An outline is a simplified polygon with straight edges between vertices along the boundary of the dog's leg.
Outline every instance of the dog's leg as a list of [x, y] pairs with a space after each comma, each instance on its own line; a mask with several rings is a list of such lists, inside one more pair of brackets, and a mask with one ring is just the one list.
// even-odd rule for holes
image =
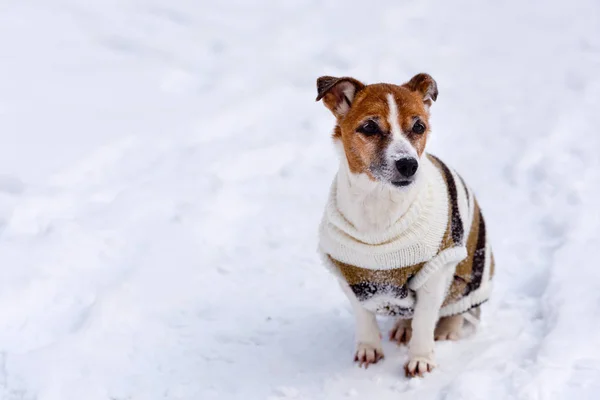
[[347, 296], [352, 306], [356, 322], [356, 333], [357, 349], [355, 355], [355, 361], [366, 368], [371, 364], [376, 363], [384, 357], [382, 347], [381, 336], [374, 313], [367, 310], [362, 306], [349, 286], [345, 281], [340, 280], [340, 284], [344, 292]]
[[409, 360], [405, 366], [406, 375], [413, 377], [417, 375], [422, 376], [436, 367], [433, 356], [434, 350], [434, 332], [439, 316], [439, 312], [445, 296], [449, 281], [453, 273], [453, 269], [447, 267], [443, 267], [432, 275], [416, 292], [416, 301], [412, 323], [412, 337], [409, 344]]
[[461, 335], [464, 321], [464, 318], [462, 314], [452, 316], [440, 318], [435, 329], [434, 337], [436, 341], [439, 340], [450, 340], [455, 341], [459, 339]]
[[399, 344], [406, 344], [410, 341], [412, 334], [412, 319], [405, 319], [399, 318], [396, 322], [389, 335], [389, 339], [398, 343]]

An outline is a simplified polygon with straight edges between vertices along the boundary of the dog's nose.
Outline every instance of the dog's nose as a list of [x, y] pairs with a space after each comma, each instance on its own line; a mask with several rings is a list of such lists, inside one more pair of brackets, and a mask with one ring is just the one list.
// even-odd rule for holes
[[400, 174], [404, 177], [409, 178], [413, 176], [417, 172], [418, 166], [418, 161], [414, 158], [402, 158], [396, 162], [396, 167]]

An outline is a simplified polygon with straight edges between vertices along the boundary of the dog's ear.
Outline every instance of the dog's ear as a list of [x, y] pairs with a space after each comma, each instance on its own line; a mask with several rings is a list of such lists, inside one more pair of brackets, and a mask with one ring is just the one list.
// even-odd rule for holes
[[427, 107], [430, 107], [433, 101], [436, 101], [438, 94], [438, 90], [436, 81], [429, 75], [425, 73], [420, 73], [415, 75], [411, 80], [403, 85], [412, 91], [419, 92], [423, 97], [423, 101]]
[[365, 85], [354, 78], [346, 77], [339, 78], [327, 76], [323, 76], [317, 79], [317, 89], [318, 93], [316, 101], [323, 99], [323, 102], [328, 109], [338, 118], [343, 117], [348, 111], [357, 92], [363, 89]]

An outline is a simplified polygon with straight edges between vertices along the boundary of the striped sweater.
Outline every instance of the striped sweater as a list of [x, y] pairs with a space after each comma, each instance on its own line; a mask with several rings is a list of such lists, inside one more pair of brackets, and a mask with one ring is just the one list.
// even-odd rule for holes
[[494, 258], [487, 238], [485, 223], [477, 200], [459, 175], [434, 156], [427, 155], [422, 162], [429, 184], [419, 192], [416, 200], [405, 214], [385, 232], [367, 233], [358, 231], [342, 214], [336, 204], [337, 184], [335, 178], [320, 228], [319, 250], [327, 266], [339, 277], [346, 280], [360, 302], [368, 309], [379, 314], [398, 316], [404, 318], [412, 318], [415, 299], [415, 290], [422, 286], [433, 272], [445, 267], [455, 267], [454, 276], [449, 285], [439, 316], [460, 314], [486, 301], [489, 297], [494, 269]]

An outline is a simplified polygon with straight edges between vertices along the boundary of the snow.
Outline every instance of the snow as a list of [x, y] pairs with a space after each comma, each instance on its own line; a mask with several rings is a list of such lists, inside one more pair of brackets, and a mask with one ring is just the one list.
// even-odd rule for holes
[[[0, 400], [262, 399], [596, 399], [600, 383], [600, 265], [594, 251], [600, 247], [600, 197], [600, 5], [592, 0], [552, 1], [383, 1], [370, 4], [313, 0], [275, 1], [103, 0], [7, 1], [0, 16], [0, 144]], [[386, 360], [364, 371], [353, 365], [353, 319], [348, 302], [315, 253], [317, 227], [338, 159], [329, 137], [334, 117], [315, 99], [315, 79], [322, 75], [349, 75], [368, 82], [403, 82], [423, 70], [438, 81], [440, 96], [432, 108], [434, 134], [428, 148], [460, 171], [479, 197], [491, 232], [498, 272], [493, 300], [485, 306], [479, 332], [461, 342], [437, 344], [438, 369], [424, 379], [407, 380], [401, 372], [407, 349], [385, 342]], [[393, 321], [381, 319], [384, 334]]]

